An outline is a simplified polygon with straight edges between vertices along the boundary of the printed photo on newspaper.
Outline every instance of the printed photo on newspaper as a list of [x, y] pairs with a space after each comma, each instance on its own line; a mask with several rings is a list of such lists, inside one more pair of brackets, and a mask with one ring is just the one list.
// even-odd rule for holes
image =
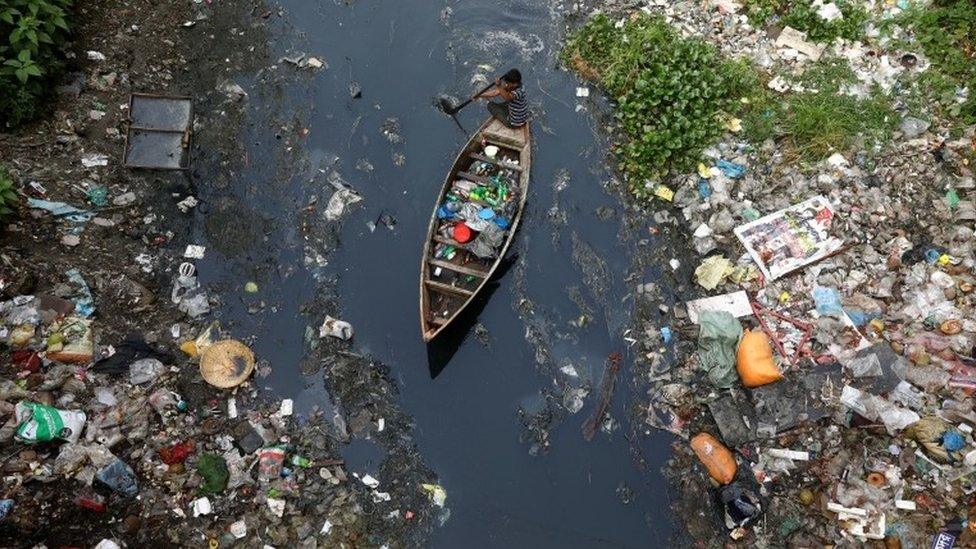
[[734, 232], [768, 280], [774, 280], [800, 268], [815, 262], [836, 252], [843, 246], [843, 241], [830, 235], [834, 212], [824, 196], [817, 196], [735, 228]]

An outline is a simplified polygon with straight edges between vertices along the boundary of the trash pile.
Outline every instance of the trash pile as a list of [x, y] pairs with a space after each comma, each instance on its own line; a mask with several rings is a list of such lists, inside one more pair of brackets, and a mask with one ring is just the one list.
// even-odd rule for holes
[[433, 252], [435, 259], [453, 260], [459, 249], [466, 250], [480, 260], [494, 260], [506, 238], [507, 231], [518, 212], [521, 191], [519, 182], [520, 172], [518, 152], [488, 144], [470, 156], [471, 164], [463, 171], [458, 172], [436, 213], [437, 223], [436, 234], [441, 237]]
[[[675, 229], [687, 239], [689, 256], [673, 251], [661, 261], [676, 276], [675, 300], [654, 283], [639, 283], [637, 295], [641, 374], [648, 396], [646, 423], [684, 438], [668, 468], [679, 494], [676, 508], [691, 511], [685, 525], [693, 539], [715, 539], [720, 529], [735, 540], [769, 546], [856, 546], [883, 539], [886, 547], [954, 546], [975, 541], [969, 513], [976, 487], [976, 417], [971, 396], [976, 386], [976, 232], [976, 188], [972, 167], [976, 157], [976, 131], [938, 120], [921, 120], [905, 113], [883, 152], [861, 143], [816, 163], [803, 164], [773, 139], [754, 147], [733, 120], [722, 141], [706, 151], [697, 171], [660, 183], [648, 183], [659, 201], [651, 234]], [[841, 40], [829, 45], [815, 44], [789, 27], [773, 37], [747, 23], [738, 3], [719, 0], [703, 10], [701, 3], [652, 1], [642, 10], [660, 13], [687, 33], [705, 37], [724, 51], [785, 76], [769, 82], [780, 93], [816, 59], [829, 54], [847, 59], [859, 82], [844, 93], [866, 93], [874, 84], [890, 91], [904, 72], [925, 70], [928, 62], [917, 52], [877, 51]], [[715, 513], [700, 512], [705, 485]], [[899, 9], [890, 3], [870, 3], [886, 16]], [[633, 10], [631, 5], [602, 1], [607, 9]]]
[[[952, 139], [937, 128], [920, 136], [902, 135], [875, 165], [838, 154], [804, 171], [773, 151], [754, 151], [733, 134], [706, 154], [708, 161], [675, 184], [672, 202], [681, 220], [662, 210], [654, 216], [661, 225], [686, 223], [699, 258], [692, 274], [679, 258], [671, 258], [672, 268], [694, 279], [697, 297], [671, 307], [659, 304], [661, 291], [644, 292], [644, 347], [651, 398], [647, 422], [685, 437], [714, 482], [716, 502], [734, 539], [752, 536], [764, 544], [798, 546], [885, 539], [888, 546], [924, 546], [936, 535], [958, 536], [976, 486], [976, 420], [971, 395], [976, 386], [976, 287], [972, 161], [976, 156], [972, 127], [964, 138]], [[675, 474], [689, 466], [687, 449], [673, 463]]]
[[[253, 375], [268, 376], [271, 366], [259, 361], [245, 343], [227, 338], [215, 320], [194, 336], [180, 335], [180, 323], [172, 328], [180, 350], [163, 348], [136, 336], [109, 344], [100, 338], [95, 299], [81, 273], [73, 269], [64, 274], [67, 283], [48, 293], [25, 295], [0, 303], [0, 336], [10, 350], [0, 385], [1, 441], [7, 450], [2, 463], [5, 489], [0, 507], [0, 529], [25, 527], [39, 520], [53, 524], [46, 539], [89, 539], [96, 528], [108, 544], [160, 542], [179, 544], [202, 535], [213, 546], [228, 546], [248, 540], [283, 546], [298, 540], [336, 544], [378, 530], [369, 520], [384, 521], [389, 532], [395, 531], [397, 522], [427, 520], [428, 513], [441, 512], [447, 493], [437, 484], [401, 479], [383, 483], [368, 474], [350, 473], [339, 455], [340, 433], [335, 418], [316, 407], [307, 417], [296, 415], [292, 399], [267, 403], [253, 384]], [[352, 337], [349, 324], [328, 316], [321, 336]], [[391, 490], [413, 495], [393, 500]], [[76, 517], [74, 526], [63, 524], [66, 516]], [[390, 508], [380, 514], [377, 503]]]

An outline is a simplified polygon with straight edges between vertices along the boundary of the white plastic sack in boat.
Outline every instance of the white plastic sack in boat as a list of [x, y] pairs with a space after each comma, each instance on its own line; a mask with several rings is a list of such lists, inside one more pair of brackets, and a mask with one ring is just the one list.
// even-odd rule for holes
[[492, 223], [491, 221], [481, 218], [480, 213], [482, 209], [480, 206], [472, 203], [465, 203], [461, 208], [458, 214], [472, 230], [480, 232], [485, 231]]
[[65, 411], [31, 402], [21, 402], [16, 405], [15, 414], [19, 424], [16, 431], [16, 437], [19, 441], [30, 443], [51, 441], [56, 438], [76, 443], [80, 436], [85, 424], [87, 417], [85, 413], [80, 411]]
[[478, 257], [483, 259], [495, 257], [499, 249], [505, 241], [506, 231], [500, 228], [495, 223], [490, 223], [478, 235], [473, 241], [466, 244], [463, 247]]
[[320, 337], [330, 336], [346, 340], [353, 338], [353, 328], [350, 323], [337, 319], [327, 315], [320, 329]]

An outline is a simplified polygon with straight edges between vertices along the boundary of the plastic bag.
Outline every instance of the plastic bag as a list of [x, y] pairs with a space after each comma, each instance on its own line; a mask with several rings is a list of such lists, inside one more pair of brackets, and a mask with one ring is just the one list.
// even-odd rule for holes
[[942, 463], [961, 460], [963, 456], [958, 452], [949, 450], [943, 446], [943, 437], [945, 433], [951, 430], [951, 425], [940, 418], [932, 415], [919, 420], [905, 430], [905, 434], [912, 438], [922, 446], [928, 456]]
[[129, 465], [119, 459], [116, 459], [108, 465], [97, 472], [95, 478], [113, 490], [127, 497], [132, 497], [139, 493], [138, 483], [134, 472]]
[[783, 378], [773, 359], [772, 350], [765, 332], [758, 332], [746, 331], [739, 344], [736, 364], [739, 375], [744, 385], [751, 388], [762, 386], [779, 380]]
[[706, 433], [700, 433], [691, 439], [690, 444], [696, 455], [705, 467], [712, 478], [721, 484], [729, 484], [733, 479], [737, 471], [737, 464], [732, 452], [710, 434]]
[[446, 502], [447, 493], [442, 486], [435, 484], [428, 484], [421, 484], [421, 488], [428, 493], [433, 503], [439, 507], [443, 508]]
[[737, 377], [734, 371], [736, 346], [742, 334], [742, 327], [738, 320], [729, 313], [724, 311], [702, 311], [699, 315], [699, 323], [701, 327], [699, 339], [699, 359], [703, 368], [707, 370], [710, 381], [718, 388], [730, 388]]
[[715, 255], [707, 258], [696, 268], [694, 275], [695, 281], [701, 286], [707, 290], [711, 290], [716, 288], [720, 284], [734, 271], [733, 263], [724, 257]]
[[153, 381], [161, 375], [165, 371], [165, 367], [162, 362], [154, 358], [143, 358], [131, 364], [129, 373], [130, 381], [133, 385], [138, 385]]
[[73, 443], [77, 442], [83, 430], [87, 417], [85, 413], [80, 411], [65, 411], [31, 402], [21, 402], [16, 405], [15, 415], [19, 423], [16, 432], [16, 437], [19, 441], [30, 443], [51, 441], [56, 438], [66, 440]]
[[353, 336], [353, 326], [349, 323], [326, 315], [319, 332], [321, 337], [330, 336], [345, 340], [350, 340]]
[[840, 295], [834, 288], [818, 286], [813, 289], [812, 294], [815, 301], [816, 310], [820, 315], [837, 317], [839, 318], [844, 312]]
[[742, 482], [736, 482], [722, 488], [720, 498], [725, 508], [726, 514], [726, 525], [730, 527], [746, 527], [752, 523], [761, 516], [762, 509], [760, 497]]

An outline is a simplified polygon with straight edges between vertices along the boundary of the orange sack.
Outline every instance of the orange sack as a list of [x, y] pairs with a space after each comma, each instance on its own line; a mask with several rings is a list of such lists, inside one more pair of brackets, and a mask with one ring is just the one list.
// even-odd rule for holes
[[711, 435], [707, 433], [700, 433], [691, 439], [690, 443], [692, 448], [713, 479], [724, 485], [732, 482], [737, 470], [737, 463], [731, 451]]
[[761, 332], [753, 332], [747, 330], [742, 337], [738, 347], [736, 364], [738, 373], [743, 384], [747, 387], [754, 388], [778, 381], [783, 378], [773, 359], [772, 349], [765, 333]]

